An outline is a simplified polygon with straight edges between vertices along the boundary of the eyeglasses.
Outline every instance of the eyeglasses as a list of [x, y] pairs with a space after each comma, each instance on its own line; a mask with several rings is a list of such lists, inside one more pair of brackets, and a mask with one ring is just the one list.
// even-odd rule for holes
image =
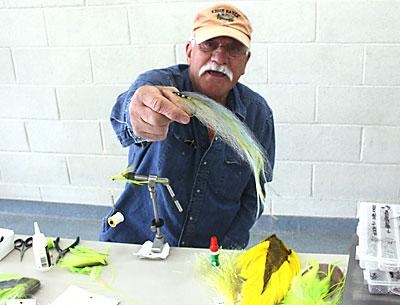
[[221, 43], [216, 39], [210, 39], [205, 41], [198, 44], [200, 50], [207, 53], [211, 53], [217, 49], [221, 46], [225, 51], [229, 57], [233, 57], [233, 58], [242, 56], [248, 53], [248, 48], [242, 44], [238, 42], [234, 42], [228, 43], [224, 45]]

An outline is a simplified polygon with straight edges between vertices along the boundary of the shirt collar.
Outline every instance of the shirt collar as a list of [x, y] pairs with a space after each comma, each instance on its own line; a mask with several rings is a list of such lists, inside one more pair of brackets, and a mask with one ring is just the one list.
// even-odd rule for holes
[[238, 118], [242, 121], [246, 118], [247, 112], [247, 110], [240, 96], [238, 88], [238, 85], [236, 84], [229, 94], [228, 97], [227, 106], [230, 110], [236, 114]]

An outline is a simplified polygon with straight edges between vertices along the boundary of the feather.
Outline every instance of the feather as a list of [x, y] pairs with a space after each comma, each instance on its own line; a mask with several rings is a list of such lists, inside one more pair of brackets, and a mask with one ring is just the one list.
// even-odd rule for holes
[[91, 280], [99, 278], [102, 271], [102, 267], [107, 265], [108, 250], [105, 252], [99, 252], [87, 247], [79, 246], [70, 249], [71, 255], [66, 256], [60, 259], [57, 265], [62, 268], [70, 270], [72, 272], [84, 274], [90, 276]]
[[242, 254], [239, 259], [240, 277], [244, 279], [241, 291], [242, 300], [241, 305], [272, 305], [277, 303], [283, 299], [289, 288], [291, 280], [300, 270], [300, 262], [297, 253], [290, 249], [280, 240], [274, 235], [272, 235], [265, 240]]
[[17, 275], [5, 274], [0, 274], [0, 305], [4, 305], [7, 300], [20, 299], [28, 298], [38, 290], [40, 286], [40, 281], [36, 279], [23, 277]]
[[236, 305], [238, 301], [239, 297], [241, 281], [237, 267], [237, 261], [241, 251], [234, 251], [220, 250], [219, 257], [220, 265], [217, 267], [211, 265], [209, 255], [198, 255], [196, 258], [196, 271], [201, 276], [205, 283], [211, 287], [218, 295], [223, 297], [224, 305]]
[[345, 280], [344, 276], [335, 265], [329, 265], [326, 272], [321, 271], [320, 267], [316, 261], [312, 261], [311, 266], [305, 273], [297, 275], [293, 280], [290, 289], [284, 299], [279, 305], [337, 305], [341, 304]]

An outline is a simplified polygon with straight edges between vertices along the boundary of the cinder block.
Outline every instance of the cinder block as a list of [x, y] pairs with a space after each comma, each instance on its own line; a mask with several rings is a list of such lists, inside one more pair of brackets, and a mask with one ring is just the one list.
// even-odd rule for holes
[[24, 118], [47, 119], [58, 119], [58, 113], [54, 89], [45, 87], [7, 86], [0, 86], [0, 117], [7, 118]]
[[335, 1], [318, 1], [318, 15], [319, 25], [317, 37], [322, 41], [333, 42], [400, 42], [400, 38], [399, 34], [400, 30], [400, 7], [397, 1], [343, 1], [339, 2]]
[[236, 4], [248, 17], [252, 24], [254, 30], [252, 40], [256, 42], [264, 41], [273, 42], [307, 42], [315, 40], [315, 5], [314, 1], [307, 0], [303, 1], [244, 1]]
[[71, 177], [71, 181], [72, 185], [79, 186], [117, 187], [122, 185], [122, 182], [114, 181], [111, 180], [112, 177], [118, 174], [127, 167], [127, 162], [126, 157], [95, 156], [69, 156], [68, 161]]
[[65, 0], [61, 1], [57, 0], [42, 0], [43, 4], [44, 7], [51, 6], [84, 6], [85, 4], [85, 0]]
[[251, 49], [251, 56], [246, 67], [246, 71], [244, 75], [240, 79], [241, 82], [250, 83], [266, 83], [268, 78], [268, 72], [267, 67], [268, 61], [267, 52], [268, 54], [268, 49], [266, 44], [259, 44], [253, 43]]
[[41, 152], [75, 153], [82, 153], [86, 154], [91, 153], [102, 153], [102, 148], [99, 124], [98, 122], [65, 121], [41, 120], [27, 121], [27, 129], [28, 137], [32, 151]]
[[173, 45], [158, 45], [160, 46], [150, 45], [152, 46], [128, 47], [124, 47], [96, 48], [91, 51], [93, 66], [94, 79], [96, 83], [125, 83], [130, 84], [136, 79], [139, 74], [150, 69], [166, 67], [175, 64]]
[[28, 8], [41, 7], [42, 5], [42, 1], [40, 0], [5, 0], [6, 6], [9, 8]]
[[268, 104], [272, 109], [274, 116], [275, 123], [310, 123], [314, 121], [315, 103], [315, 88], [310, 86], [296, 86], [274, 85], [270, 85], [250, 84], [250, 87], [265, 98]]
[[0, 184], [0, 199], [6, 199], [29, 200], [42, 201], [40, 192], [39, 187], [26, 185], [22, 185], [4, 184]]
[[87, 87], [61, 87], [56, 89], [57, 91], [58, 102], [60, 111], [60, 119], [68, 119], [105, 120], [109, 118], [112, 106], [114, 105], [118, 96], [129, 88], [129, 86], [91, 86]]
[[175, 63], [178, 64], [187, 64], [186, 58], [185, 45], [186, 44], [177, 44], [175, 47], [176, 60]]
[[314, 194], [316, 198], [331, 199], [355, 199], [360, 201], [385, 200], [398, 200], [399, 196], [400, 165], [384, 165], [350, 164], [315, 164], [315, 177]]
[[329, 200], [323, 199], [301, 198], [289, 198], [277, 197], [272, 199], [272, 207], [273, 215], [307, 216], [308, 217], [331, 217], [354, 218], [356, 217], [356, 210], [357, 204], [356, 200]]
[[274, 45], [269, 47], [269, 83], [324, 84], [361, 84], [362, 80], [363, 49], [361, 46], [341, 45]]
[[[89, 6], [100, 5], [113, 5], [128, 4], [132, 4], [132, 1], [130, 0], [86, 0], [86, 4]], [[157, 0], [155, 0], [150, 0], [147, 2], [153, 2]]]
[[1, 49], [0, 47], [0, 65], [1, 69], [0, 78], [0, 83], [15, 83], [15, 78], [12, 60], [10, 50], [8, 49]]
[[395, 125], [400, 126], [400, 102], [400, 88], [380, 87], [322, 87], [318, 89], [318, 106], [317, 121], [325, 123], [360, 124], [387, 125]]
[[277, 160], [296, 160], [319, 161], [359, 161], [361, 137], [361, 128], [349, 126], [335, 126], [313, 125], [289, 125], [277, 124], [276, 127]]
[[2, 29], [0, 32], [0, 46], [43, 46], [47, 44], [43, 14], [41, 10], [35, 9], [30, 10], [4, 10], [0, 11], [0, 28]]
[[396, 163], [400, 165], [400, 127], [366, 127], [364, 134], [364, 139], [362, 155], [363, 156], [362, 161], [366, 162], [389, 163]]
[[15, 153], [0, 153], [0, 167], [2, 178], [5, 183], [16, 184], [27, 184], [32, 186], [45, 185], [64, 185], [69, 184], [67, 169], [65, 159], [64, 157], [50, 154]]
[[17, 8], [36, 7], [67, 6], [73, 6], [84, 5], [84, 0], [65, 0], [61, 1], [57, 0], [4, 0], [7, 2], [7, 6], [11, 8]]
[[127, 156], [129, 149], [130, 148], [123, 148], [120, 143], [109, 121], [104, 121], [106, 122], [101, 122], [101, 126], [104, 139], [103, 141], [106, 154], [119, 155]]
[[[159, 3], [150, 3], [133, 5], [129, 7], [129, 18], [132, 41], [135, 44], [139, 44], [158, 43], [162, 44], [169, 43], [182, 43], [189, 39], [191, 35], [193, 21], [197, 12], [205, 6], [204, 3], [191, 2], [191, 3], [182, 2], [172, 3]], [[163, 26], [154, 26], [158, 24]]]
[[117, 200], [122, 194], [124, 190], [124, 188], [114, 188], [113, 190], [114, 202], [118, 201]]
[[83, 187], [68, 186], [62, 187], [50, 187], [40, 187], [43, 199], [43, 201], [55, 202], [72, 203], [81, 204], [96, 205], [111, 206], [111, 199], [112, 191], [111, 189]]
[[14, 51], [17, 78], [21, 83], [36, 84], [84, 84], [92, 81], [91, 66], [90, 61], [89, 50], [85, 49], [18, 49]]
[[68, 8], [46, 9], [45, 11], [49, 41], [49, 45], [60, 46], [85, 46], [108, 45], [129, 44], [130, 39], [129, 37], [127, 11], [124, 7], [86, 7], [84, 8]]
[[311, 196], [311, 184], [312, 166], [311, 164], [296, 162], [276, 162], [274, 168], [273, 181], [269, 184], [272, 189], [269, 195], [276, 196]]
[[371, 46], [366, 49], [365, 81], [366, 84], [398, 85], [400, 85], [400, 47], [396, 46], [379, 46], [373, 47]]
[[29, 149], [27, 141], [24, 126], [24, 121], [8, 120], [0, 120], [0, 150], [9, 151], [28, 151]]

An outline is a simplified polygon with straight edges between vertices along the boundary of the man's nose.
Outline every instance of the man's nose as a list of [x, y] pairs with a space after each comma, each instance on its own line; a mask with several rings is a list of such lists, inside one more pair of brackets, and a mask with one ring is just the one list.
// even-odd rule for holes
[[211, 59], [215, 61], [216, 63], [221, 64], [226, 64], [228, 56], [228, 55], [224, 46], [220, 44], [216, 49], [212, 51], [212, 54]]

